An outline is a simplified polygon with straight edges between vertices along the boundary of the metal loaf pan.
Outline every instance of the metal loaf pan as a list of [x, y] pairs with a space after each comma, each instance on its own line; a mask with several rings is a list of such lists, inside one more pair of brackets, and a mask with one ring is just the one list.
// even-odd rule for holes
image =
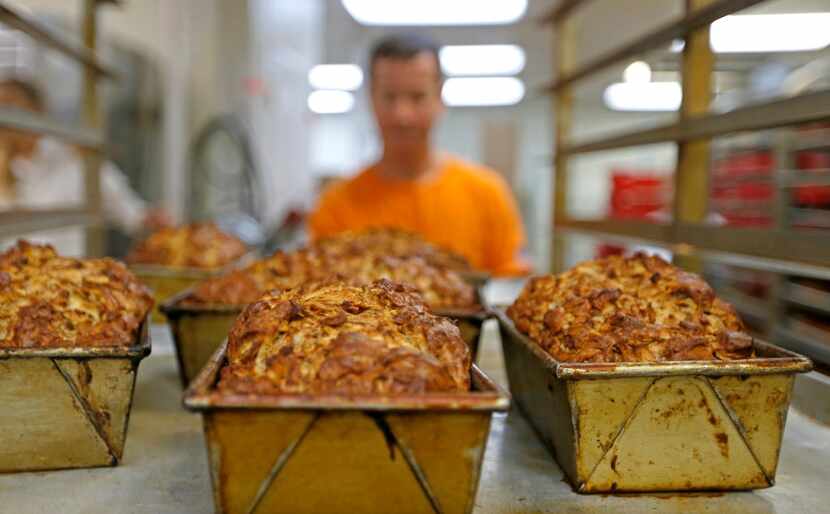
[[[227, 336], [234, 321], [245, 306], [225, 305], [187, 305], [185, 299], [190, 295], [192, 287], [170, 298], [160, 306], [160, 310], [168, 320], [173, 336], [181, 380], [185, 387], [198, 373]], [[483, 322], [489, 317], [488, 311], [482, 307], [477, 309], [444, 309], [434, 310], [435, 314], [455, 319], [462, 337], [472, 350], [473, 361], [477, 355], [478, 343]], [[477, 293], [480, 306], [482, 301], [481, 289], [477, 288]]]
[[183, 290], [187, 289], [204, 280], [224, 273], [252, 262], [256, 256], [256, 252], [250, 252], [224, 267], [211, 269], [200, 268], [172, 267], [158, 265], [140, 264], [129, 264], [128, 267], [140, 281], [152, 290], [156, 308], [154, 308], [152, 318], [154, 322], [165, 323], [165, 318], [161, 311], [161, 307], [167, 300]]
[[510, 397], [474, 366], [471, 371], [473, 389], [470, 393], [390, 396], [288, 395], [263, 396], [227, 394], [214, 388], [227, 351], [224, 343], [184, 394], [185, 407], [203, 414], [216, 512], [224, 514], [251, 513], [428, 513], [459, 514], [472, 512], [492, 414], [509, 409]]
[[511, 392], [517, 404], [560, 465], [576, 492], [585, 493], [758, 489], [774, 485], [782, 437], [796, 373], [809, 371], [813, 366], [807, 358], [758, 340], [755, 344], [757, 358], [725, 362], [695, 361], [648, 363], [560, 363], [518, 330], [502, 309], [495, 311], [500, 323], [504, 356]]
[[151, 351], [147, 317], [139, 329], [136, 344], [128, 347], [63, 348], [0, 348], [0, 442], [0, 472], [9, 472], [118, 465], [123, 454], [138, 365]]

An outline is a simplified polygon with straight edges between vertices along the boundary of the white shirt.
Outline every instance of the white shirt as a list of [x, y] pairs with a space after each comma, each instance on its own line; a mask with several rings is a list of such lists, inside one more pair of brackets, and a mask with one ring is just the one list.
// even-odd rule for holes
[[[33, 155], [28, 158], [15, 158], [9, 166], [15, 178], [15, 199], [0, 203], [0, 210], [28, 209], [75, 208], [82, 206], [84, 201], [84, 167], [82, 157], [70, 147], [52, 138], [44, 137], [39, 140]], [[125, 176], [112, 162], [102, 162], [100, 175], [104, 218], [130, 234], [140, 228], [147, 206], [130, 187]], [[22, 235], [18, 237], [51, 244], [63, 255], [81, 256], [84, 249], [84, 231], [78, 227]], [[2, 250], [14, 241], [3, 241], [0, 245]]]

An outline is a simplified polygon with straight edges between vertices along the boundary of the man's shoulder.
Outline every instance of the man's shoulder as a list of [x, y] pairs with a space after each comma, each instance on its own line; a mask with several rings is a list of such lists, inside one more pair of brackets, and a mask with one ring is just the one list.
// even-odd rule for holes
[[361, 187], [369, 178], [370, 171], [371, 167], [366, 167], [354, 175], [346, 177], [338, 177], [333, 179], [325, 187], [322, 193], [322, 198], [340, 198], [347, 197], [355, 191], [359, 191]]
[[506, 182], [502, 175], [497, 171], [486, 166], [468, 161], [459, 157], [453, 156], [448, 158], [448, 168], [456, 180], [463, 181], [469, 185], [475, 186], [483, 190], [493, 192], [501, 192], [509, 190]]

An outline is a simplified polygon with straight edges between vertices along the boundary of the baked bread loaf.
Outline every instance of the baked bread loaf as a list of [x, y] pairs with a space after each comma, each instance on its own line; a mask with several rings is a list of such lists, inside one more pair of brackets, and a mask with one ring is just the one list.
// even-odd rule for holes
[[373, 228], [360, 231], [347, 231], [316, 241], [313, 246], [320, 251], [335, 257], [369, 254], [379, 256], [406, 257], [416, 256], [421, 258], [427, 263], [438, 268], [459, 271], [471, 271], [471, 267], [466, 258], [450, 250], [428, 242], [417, 234], [394, 228]]
[[273, 290], [280, 291], [296, 287], [321, 275], [313, 271], [321, 264], [313, 255], [306, 251], [289, 253], [278, 252], [268, 258], [258, 260], [245, 267], [202, 281], [195, 286], [191, 294], [183, 300], [183, 304], [191, 306], [219, 305], [230, 306], [244, 306], [253, 302], [267, 292]]
[[125, 259], [131, 264], [146, 264], [170, 267], [213, 269], [224, 267], [246, 254], [247, 250], [246, 245], [239, 239], [222, 231], [214, 223], [197, 223], [173, 228], [161, 229], [136, 245]]
[[397, 257], [376, 255], [376, 253], [335, 255], [321, 252], [315, 247], [287, 254], [279, 252], [271, 257], [254, 263], [245, 268], [203, 281], [195, 287], [193, 292], [185, 301], [185, 305], [246, 305], [254, 301], [267, 291], [289, 289], [308, 282], [336, 279], [352, 285], [366, 285], [383, 278], [409, 285], [415, 288], [429, 306], [435, 309], [478, 309], [474, 288], [453, 271], [432, 266], [419, 257]]
[[470, 351], [455, 325], [447, 319], [431, 315], [422, 300], [406, 286], [381, 279], [368, 286], [357, 287], [339, 283], [296, 289], [286, 292], [266, 295], [246, 308], [234, 323], [228, 339], [227, 365], [222, 369], [218, 388], [228, 392], [262, 394], [413, 394], [469, 390]]
[[753, 339], [746, 333], [744, 324], [730, 305], [716, 297], [712, 289], [697, 275], [680, 270], [658, 257], [638, 254], [631, 257], [616, 256], [585, 262], [562, 274], [532, 278], [507, 312], [519, 331], [527, 335], [560, 362], [643, 362], [693, 360], [725, 360], [753, 357]]
[[21, 240], [13, 247], [0, 255], [0, 347], [19, 348], [86, 347], [131, 345], [136, 342], [137, 330], [154, 303], [148, 291], [122, 264], [111, 259], [91, 259], [83, 260], [60, 257], [51, 246], [33, 245]]

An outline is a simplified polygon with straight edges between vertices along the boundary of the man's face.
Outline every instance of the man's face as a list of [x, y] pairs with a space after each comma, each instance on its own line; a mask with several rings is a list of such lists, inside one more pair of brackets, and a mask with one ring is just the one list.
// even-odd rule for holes
[[405, 152], [419, 148], [428, 143], [432, 126], [444, 109], [441, 97], [441, 88], [438, 65], [434, 56], [428, 52], [422, 52], [410, 58], [380, 58], [375, 61], [371, 81], [371, 98], [375, 116], [381, 132], [386, 152]]

